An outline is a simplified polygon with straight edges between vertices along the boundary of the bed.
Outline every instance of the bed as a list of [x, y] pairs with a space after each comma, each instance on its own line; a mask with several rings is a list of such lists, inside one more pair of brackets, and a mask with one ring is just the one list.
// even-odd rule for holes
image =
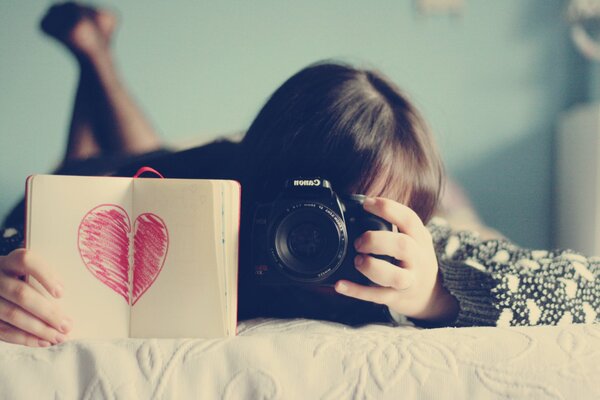
[[272, 319], [255, 319], [239, 323], [238, 337], [226, 339], [159, 339], [79, 340], [48, 348], [30, 348], [0, 342], [0, 399], [161, 399], [165, 398], [242, 399], [325, 399], [470, 398], [585, 399], [600, 398], [600, 325], [583, 325], [498, 328], [494, 327], [419, 329], [409, 324], [398, 326], [373, 324], [354, 328], [336, 323], [303, 319], [282, 320]]

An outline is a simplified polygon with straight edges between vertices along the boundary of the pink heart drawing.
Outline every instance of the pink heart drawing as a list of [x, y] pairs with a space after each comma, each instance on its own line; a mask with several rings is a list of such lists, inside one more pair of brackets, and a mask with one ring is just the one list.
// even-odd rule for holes
[[[132, 236], [130, 219], [126, 211], [122, 207], [112, 204], [102, 204], [92, 209], [83, 217], [78, 230], [78, 248], [84, 264], [89, 271], [101, 282], [123, 297], [129, 304], [134, 305], [139, 299], [152, 285], [161, 271], [165, 261], [169, 244], [168, 230], [163, 220], [154, 213], [142, 213], [135, 219]], [[133, 269], [130, 265], [130, 252], [133, 240]], [[130, 299], [130, 285], [129, 272], [131, 268], [133, 286]]]

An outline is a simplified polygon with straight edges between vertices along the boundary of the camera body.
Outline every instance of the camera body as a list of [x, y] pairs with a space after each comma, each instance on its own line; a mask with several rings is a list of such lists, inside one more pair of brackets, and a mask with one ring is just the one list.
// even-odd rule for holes
[[[255, 210], [252, 227], [252, 271], [257, 283], [267, 285], [308, 285], [331, 286], [341, 278], [365, 285], [374, 284], [354, 267], [354, 258], [357, 254], [354, 248], [354, 240], [367, 230], [381, 230], [394, 231], [394, 226], [383, 219], [365, 211], [362, 206], [366, 196], [357, 194], [344, 196], [339, 196], [332, 190], [330, 182], [321, 178], [287, 180], [282, 191], [273, 202], [259, 205]], [[375, 256], [393, 262], [393, 258], [385, 256]]]

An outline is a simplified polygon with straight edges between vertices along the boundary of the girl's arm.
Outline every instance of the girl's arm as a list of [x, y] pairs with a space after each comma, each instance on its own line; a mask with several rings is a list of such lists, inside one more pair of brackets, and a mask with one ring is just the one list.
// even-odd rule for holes
[[571, 250], [536, 250], [524, 249], [505, 239], [481, 241], [476, 232], [467, 231], [453, 232], [443, 219], [435, 218], [427, 226], [432, 235], [445, 288], [459, 301], [459, 315], [450, 325], [459, 326], [495, 325], [500, 326], [527, 325], [550, 325], [600, 322], [600, 257], [587, 258]]

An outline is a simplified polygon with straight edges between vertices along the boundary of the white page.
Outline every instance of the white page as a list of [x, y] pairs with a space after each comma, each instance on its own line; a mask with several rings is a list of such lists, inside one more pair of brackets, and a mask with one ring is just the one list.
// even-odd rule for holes
[[[81, 241], [85, 236], [80, 229], [83, 220], [89, 223], [93, 213], [88, 213], [94, 209], [100, 212], [102, 206], [123, 215], [123, 211], [130, 214], [132, 190], [132, 178], [35, 175], [31, 177], [29, 182], [28, 205], [27, 247], [45, 259], [56, 271], [59, 278], [64, 285], [64, 295], [58, 302], [67, 314], [74, 319], [74, 326], [69, 338], [121, 338], [128, 337], [129, 329], [129, 306], [126, 299], [104, 283], [92, 271], [99, 272], [88, 256], [86, 263], [82, 254], [93, 254], [94, 245]], [[30, 282], [50, 298], [52, 297], [31, 277]], [[126, 231], [115, 231], [118, 236], [128, 236]], [[88, 224], [89, 229], [96, 229]], [[102, 231], [107, 232], [106, 226]]]
[[238, 181], [229, 181], [229, 189], [228, 209], [231, 211], [228, 214], [228, 228], [227, 253], [230, 257], [227, 261], [227, 265], [226, 270], [228, 274], [228, 285], [227, 290], [228, 296], [229, 320], [228, 322], [231, 336], [236, 335], [238, 300], [238, 282], [239, 260], [239, 242], [241, 202], [241, 187]]
[[221, 212], [223, 219], [223, 242], [224, 246], [223, 251], [224, 255], [223, 268], [225, 283], [225, 312], [227, 331], [228, 336], [235, 336], [236, 332], [237, 319], [238, 283], [238, 263], [240, 203], [240, 186], [238, 182], [230, 180], [223, 181], [223, 201], [221, 207]]
[[168, 235], [168, 248], [163, 266], [153, 283], [137, 301], [131, 312], [131, 337], [203, 337], [208, 338], [225, 336], [222, 312], [222, 289], [219, 284], [214, 225], [213, 186], [209, 180], [165, 179], [138, 178], [134, 180], [134, 203], [135, 215], [150, 213], [159, 216], [167, 227]]
[[221, 314], [223, 319], [223, 325], [226, 330], [228, 317], [227, 316], [226, 293], [226, 275], [224, 266], [226, 256], [225, 251], [225, 236], [224, 215], [223, 211], [224, 203], [224, 181], [220, 180], [210, 180], [213, 187], [213, 213], [215, 232], [215, 248], [216, 262], [219, 267], [217, 270], [219, 283], [219, 287], [222, 288]]

